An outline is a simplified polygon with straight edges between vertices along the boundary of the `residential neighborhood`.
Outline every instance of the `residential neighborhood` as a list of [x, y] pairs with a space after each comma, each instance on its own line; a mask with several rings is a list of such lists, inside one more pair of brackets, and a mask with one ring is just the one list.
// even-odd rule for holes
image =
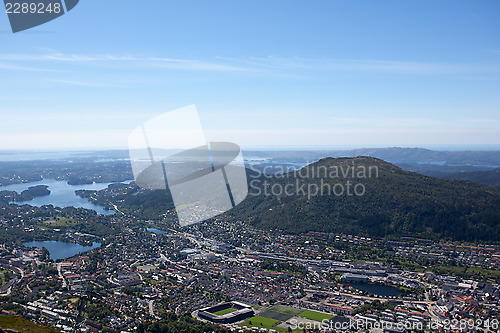
[[[190, 314], [201, 320], [212, 321], [234, 331], [252, 330], [287, 331], [304, 325], [326, 331], [342, 322], [358, 328], [393, 325], [401, 331], [408, 330], [408, 324], [428, 330], [464, 330], [464, 324], [479, 323], [480, 329], [494, 331], [499, 319], [500, 289], [499, 283], [461, 277], [457, 274], [443, 275], [424, 268], [414, 271], [399, 266], [403, 261], [430, 260], [435, 265], [451, 260], [470, 269], [494, 269], [498, 268], [499, 249], [497, 245], [462, 244], [406, 239], [399, 241], [385, 241], [352, 235], [341, 235], [310, 232], [300, 235], [284, 235], [256, 230], [243, 224], [230, 225], [222, 220], [212, 224], [201, 224], [189, 229], [162, 228], [157, 223], [147, 228], [136, 227], [131, 220], [114, 216], [114, 222], [124, 224], [124, 233], [107, 236], [100, 247], [65, 259], [51, 260], [45, 249], [1, 244], [0, 268], [10, 277], [2, 286], [1, 297], [10, 300], [10, 311], [2, 302], [3, 314], [23, 314], [35, 321], [68, 332], [90, 332], [104, 329], [115, 332], [135, 330], [142, 321], [159, 319], [170, 312], [177, 315]], [[242, 317], [239, 321], [223, 322], [212, 316], [198, 317], [198, 310], [224, 303], [236, 302], [251, 309], [252, 318]], [[362, 252], [368, 247], [382, 252], [387, 256], [386, 262], [353, 259], [353, 249]], [[73, 233], [71, 239], [98, 238], [90, 234]], [[253, 318], [265, 318], [275, 323], [257, 323]]]

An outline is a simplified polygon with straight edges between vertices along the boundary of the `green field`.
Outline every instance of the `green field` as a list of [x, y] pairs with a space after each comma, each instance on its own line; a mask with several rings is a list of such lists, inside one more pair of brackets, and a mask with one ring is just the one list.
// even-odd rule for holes
[[54, 228], [61, 227], [67, 227], [74, 226], [78, 224], [78, 222], [75, 222], [73, 219], [64, 217], [58, 217], [54, 220], [48, 221], [43, 222], [44, 225], [47, 226]]
[[278, 331], [286, 331], [286, 330], [275, 326], [279, 324], [282, 322], [275, 320], [266, 318], [259, 316], [255, 316], [245, 320], [243, 323], [239, 324], [240, 327], [245, 326], [250, 327], [254, 327], [270, 329], [274, 329]]
[[24, 332], [28, 333], [59, 333], [59, 331], [53, 328], [49, 328], [23, 319], [17, 316], [8, 316], [0, 315], [0, 328], [5, 329], [15, 330], [24, 333]]
[[298, 315], [300, 313], [304, 310], [282, 305], [277, 305], [273, 307], [272, 306], [271, 310], [287, 314], [294, 316]]
[[226, 308], [228, 309], [224, 309], [216, 312], [214, 314], [219, 316], [229, 313], [236, 311], [237, 311], [236, 309], [232, 308]]
[[275, 311], [271, 310], [268, 310], [261, 312], [259, 315], [263, 317], [267, 318], [284, 322], [293, 317], [293, 315], [288, 314]]
[[316, 321], [321, 322], [325, 319], [328, 320], [334, 317], [335, 316], [324, 313], [319, 312], [311, 310], [307, 310], [297, 315], [300, 317]]
[[291, 318], [292, 317], [298, 315], [298, 314], [303, 312], [303, 310], [294, 308], [292, 307], [281, 305], [277, 305], [267, 310], [260, 313], [260, 316], [271, 319], [278, 320], [284, 322]]

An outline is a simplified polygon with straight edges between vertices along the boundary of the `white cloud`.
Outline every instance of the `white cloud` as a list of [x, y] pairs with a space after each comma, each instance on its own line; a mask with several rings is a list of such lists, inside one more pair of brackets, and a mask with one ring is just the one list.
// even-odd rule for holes
[[107, 83], [100, 82], [80, 81], [65, 80], [53, 79], [48, 80], [48, 81], [62, 84], [67, 85], [79, 86], [84, 87], [118, 87], [118, 85], [115, 85]]
[[[123, 55], [95, 55], [73, 54], [67, 54], [52, 52], [48, 53], [35, 55], [21, 54], [0, 54], [0, 61], [8, 61], [11, 63], [24, 63], [28, 62], [35, 63], [68, 63], [95, 64], [100, 66], [104, 66], [108, 65], [128, 68], [139, 67], [160, 68], [176, 70], [199, 71], [245, 71], [249, 68], [234, 66], [214, 61], [208, 61], [192, 59], [180, 59], [160, 57], [146, 57]], [[13, 69], [15, 69], [15, 65], [8, 65]]]
[[435, 127], [437, 126], [441, 128], [449, 126], [450, 122], [440, 120], [421, 118], [403, 117], [397, 118], [393, 117], [369, 118], [333, 117], [328, 118], [334, 126], [345, 127], [353, 127], [390, 128], [424, 128]]
[[41, 72], [56, 72], [57, 70], [50, 69], [44, 68], [40, 68], [28, 66], [21, 66], [3, 62], [0, 62], [0, 69], [9, 70], [22, 71]]
[[[92, 64], [103, 66], [115, 66], [129, 68], [160, 68], [174, 70], [201, 71], [237, 71], [286, 72], [290, 71], [294, 72], [311, 71], [334, 72], [344, 71], [351, 72], [377, 72], [407, 74], [438, 74], [483, 73], [500, 72], [500, 66], [495, 64], [457, 64], [392, 60], [358, 59], [310, 58], [283, 58], [271, 56], [267, 57], [242, 57], [238, 58], [216, 57], [212, 60], [188, 59], [149, 56], [117, 55], [106, 54], [102, 55], [68, 54], [53, 51], [39, 54], [0, 54], [0, 61], [7, 61], [12, 64], [31, 62], [46, 62]], [[15, 65], [9, 65], [11, 69], [15, 69]]]
[[268, 57], [263, 58], [253, 57], [240, 59], [234, 58], [220, 58], [231, 62], [240, 63], [258, 68], [279, 69], [311, 70], [330, 71], [344, 71], [383, 72], [407, 74], [444, 74], [463, 73], [486, 72], [500, 72], [500, 66], [496, 65], [474, 64], [458, 64], [423, 62], [419, 62], [392, 60], [356, 59], [311, 58], [302, 58], [298, 57], [292, 58]]
[[123, 57], [118, 57], [110, 55], [102, 55], [92, 56], [80, 54], [66, 54], [55, 52], [49, 52], [51, 53], [37, 54], [0, 54], [0, 60], [9, 61], [49, 61], [72, 62], [82, 62], [105, 61], [127, 61], [134, 60], [137, 58], [122, 56]]
[[249, 69], [247, 68], [211, 62], [191, 60], [181, 59], [159, 58], [148, 58], [147, 64], [154, 67], [159, 67], [175, 69], [195, 70], [206, 71], [248, 71]]

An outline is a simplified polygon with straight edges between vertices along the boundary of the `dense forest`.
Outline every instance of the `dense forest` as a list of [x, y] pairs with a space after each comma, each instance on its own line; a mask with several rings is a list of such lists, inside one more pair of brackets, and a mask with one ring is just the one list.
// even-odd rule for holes
[[229, 332], [229, 331], [215, 324], [200, 322], [189, 316], [185, 316], [177, 317], [176, 315], [170, 314], [160, 321], [154, 322], [145, 322], [138, 325], [137, 330], [138, 333], [177, 333], [184, 332], [195, 333], [212, 332], [216, 333]]
[[464, 172], [454, 173], [446, 176], [445, 178], [450, 179], [457, 179], [474, 181], [479, 183], [486, 184], [492, 186], [500, 187], [500, 168], [484, 171]]
[[[376, 167], [379, 175], [345, 174], [341, 173], [335, 177], [303, 177], [297, 172], [281, 176], [250, 176], [250, 193], [246, 200], [226, 214], [227, 218], [248, 221], [257, 227], [265, 229], [280, 229], [290, 233], [313, 231], [344, 233], [381, 237], [404, 236], [416, 236], [432, 238], [441, 238], [472, 241], [477, 240], [497, 241], [500, 237], [500, 189], [466, 181], [438, 179], [403, 170], [391, 164], [375, 158], [367, 157], [355, 158], [326, 158], [304, 168], [303, 174], [314, 174], [315, 170], [346, 170], [350, 166], [356, 170], [363, 168]], [[365, 188], [362, 195], [350, 195], [345, 191], [343, 195], [328, 194], [327, 190], [339, 184], [345, 188], [348, 181], [352, 184], [363, 184], [358, 190]], [[323, 195], [309, 195], [300, 191], [300, 187], [309, 185], [313, 183], [312, 189], [323, 189]], [[275, 193], [288, 186], [293, 195]]]

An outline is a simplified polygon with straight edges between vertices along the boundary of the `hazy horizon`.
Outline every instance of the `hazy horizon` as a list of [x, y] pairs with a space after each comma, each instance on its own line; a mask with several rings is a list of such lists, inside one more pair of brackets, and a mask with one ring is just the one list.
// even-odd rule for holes
[[[126, 147], [129, 133], [138, 126], [156, 116], [187, 105], [196, 104], [208, 141], [232, 141], [241, 146], [359, 146], [407, 146], [500, 145], [499, 90], [500, 68], [499, 19], [500, 2], [494, 1], [424, 1], [412, 2], [390, 1], [383, 6], [376, 2], [320, 1], [313, 4], [306, 1], [279, 1], [226, 2], [223, 9], [209, 2], [195, 1], [193, 5], [183, 3], [157, 2], [153, 10], [138, 11], [134, 3], [120, 2], [120, 15], [109, 15], [116, 12], [117, 2], [99, 2], [99, 12], [91, 2], [82, 2], [67, 15], [25, 32], [0, 34], [2, 49], [0, 53], [2, 124], [0, 149], [57, 149]], [[0, 31], [9, 31], [8, 18], [5, 14], [0, 21]]]

